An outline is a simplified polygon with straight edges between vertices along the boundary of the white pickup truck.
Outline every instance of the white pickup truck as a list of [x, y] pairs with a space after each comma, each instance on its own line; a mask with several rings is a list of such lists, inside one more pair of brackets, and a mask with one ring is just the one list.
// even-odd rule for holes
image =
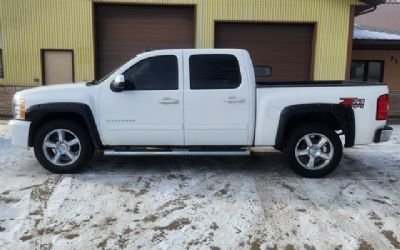
[[[103, 151], [105, 155], [131, 156], [146, 155], [250, 155], [250, 149], [262, 146], [273, 146], [286, 154], [289, 164], [298, 174], [308, 177], [322, 177], [332, 172], [338, 165], [342, 156], [342, 148], [362, 144], [367, 144], [388, 141], [393, 129], [386, 125], [389, 105], [387, 85], [380, 83], [365, 83], [342, 81], [310, 82], [272, 82], [256, 83], [256, 73], [271, 74], [269, 67], [254, 69], [249, 53], [239, 49], [185, 49], [151, 51], [140, 54], [101, 80], [87, 83], [40, 87], [16, 93], [13, 102], [14, 119], [9, 122], [13, 144], [34, 148], [36, 157], [43, 167], [55, 173], [69, 173], [81, 170], [91, 158], [95, 149]], [[344, 142], [339, 138], [344, 135]]]

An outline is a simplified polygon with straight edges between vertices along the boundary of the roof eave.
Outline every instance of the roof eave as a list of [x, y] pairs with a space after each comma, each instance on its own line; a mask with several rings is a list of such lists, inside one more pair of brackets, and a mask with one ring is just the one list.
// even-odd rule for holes
[[400, 50], [400, 40], [365, 40], [355, 39], [353, 42], [353, 50]]
[[360, 5], [356, 6], [356, 13], [357, 17], [359, 15], [367, 14], [367, 13], [375, 11], [378, 5], [383, 4], [387, 1], [385, 0], [358, 0], [363, 3], [364, 3], [364, 5]]

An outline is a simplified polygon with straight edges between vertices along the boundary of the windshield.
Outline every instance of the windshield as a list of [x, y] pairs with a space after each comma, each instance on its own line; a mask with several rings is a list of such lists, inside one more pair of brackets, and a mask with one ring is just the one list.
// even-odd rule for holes
[[114, 73], [119, 67], [118, 67], [111, 72], [105, 76], [100, 79], [101, 80], [96, 80], [90, 81], [86, 83], [88, 86], [91, 85], [96, 85], [100, 84]]
[[[88, 82], [87, 84], [92, 85], [96, 85], [100, 84], [107, 79], [119, 69], [124, 65], [127, 63], [127, 62], [124, 63], [122, 64], [117, 67], [112, 71], [103, 77], [99, 80], [96, 80]], [[133, 59], [136, 58], [138, 56], [136, 55]], [[133, 60], [131, 59], [128, 62], [130, 61], [131, 60]]]
[[88, 84], [92, 84], [95, 85], [100, 84], [107, 79], [125, 64], [126, 63], [122, 64], [117, 67], [112, 71], [103, 77], [99, 80], [96, 80], [88, 82]]
[[116, 70], [120, 68], [121, 67], [118, 67], [112, 71], [105, 76], [101, 78], [101, 79], [96, 81], [97, 84], [98, 82], [98, 84], [104, 81], [112, 75]]

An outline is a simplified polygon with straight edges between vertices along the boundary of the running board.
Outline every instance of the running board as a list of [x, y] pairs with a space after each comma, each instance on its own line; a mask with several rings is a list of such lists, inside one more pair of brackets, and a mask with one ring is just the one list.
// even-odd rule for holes
[[250, 150], [243, 150], [223, 151], [194, 151], [186, 150], [164, 151], [122, 151], [108, 150], [104, 150], [104, 155], [107, 156], [250, 156]]

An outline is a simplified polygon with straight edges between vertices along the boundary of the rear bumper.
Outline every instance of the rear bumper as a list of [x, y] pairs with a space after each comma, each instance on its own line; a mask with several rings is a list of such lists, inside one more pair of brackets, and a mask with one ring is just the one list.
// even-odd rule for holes
[[386, 125], [384, 128], [380, 129], [377, 130], [375, 134], [374, 142], [377, 143], [385, 142], [389, 141], [393, 131], [393, 128], [389, 126]]
[[20, 146], [28, 148], [28, 144], [29, 132], [31, 122], [26, 121], [14, 120], [10, 120], [8, 124], [10, 133], [11, 134], [12, 142], [13, 145]]

